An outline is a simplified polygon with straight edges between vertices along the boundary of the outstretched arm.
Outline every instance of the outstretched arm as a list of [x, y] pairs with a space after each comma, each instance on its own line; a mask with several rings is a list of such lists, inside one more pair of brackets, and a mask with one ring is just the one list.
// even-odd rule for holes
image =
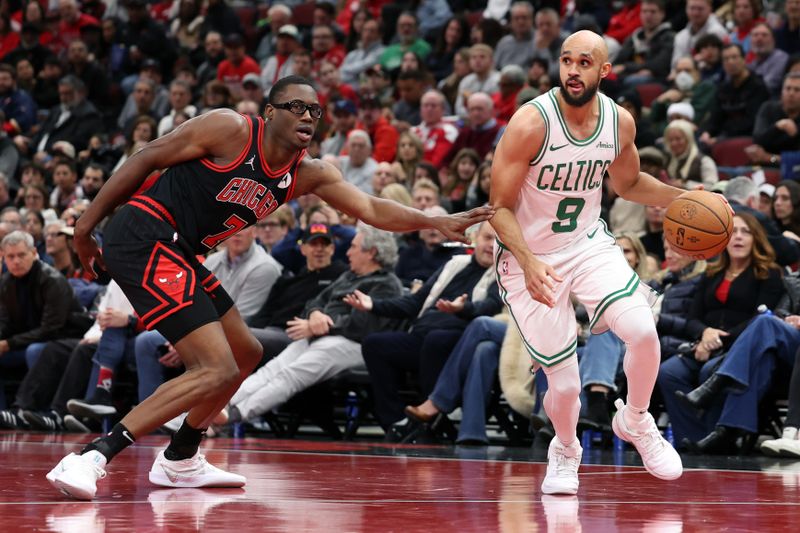
[[428, 216], [419, 210], [407, 207], [395, 202], [368, 195], [343, 179], [339, 171], [329, 163], [318, 160], [304, 160], [303, 178], [309, 185], [305, 192], [313, 192], [334, 207], [375, 227], [394, 232], [406, 232], [429, 228], [439, 229], [448, 239], [469, 243], [469, 239], [464, 235], [464, 231], [472, 225], [488, 219], [494, 213], [490, 207], [481, 207], [469, 211], [446, 216]]
[[626, 200], [646, 205], [666, 207], [674, 198], [687, 191], [665, 184], [649, 174], [640, 171], [639, 156], [633, 141], [635, 137], [635, 122], [629, 113], [617, 105], [620, 120], [619, 133], [620, 153], [608, 170], [611, 185], [617, 194]]
[[238, 153], [241, 149], [244, 132], [244, 118], [231, 110], [221, 110], [202, 115], [186, 122], [170, 133], [146, 145], [138, 152], [129, 157], [102, 188], [85, 213], [79, 218], [75, 228], [74, 244], [83, 266], [88, 272], [92, 272], [91, 263], [93, 259], [102, 261], [91, 233], [95, 226], [119, 205], [131, 197], [153, 171], [169, 167], [182, 162], [203, 157], [212, 157]]

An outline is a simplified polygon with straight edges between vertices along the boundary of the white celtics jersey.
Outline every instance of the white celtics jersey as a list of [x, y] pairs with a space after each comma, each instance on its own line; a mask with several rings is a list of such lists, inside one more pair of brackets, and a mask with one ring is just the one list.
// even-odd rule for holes
[[539, 254], [550, 253], [564, 248], [590, 231], [596, 225], [600, 215], [603, 180], [604, 174], [618, 154], [618, 116], [616, 104], [606, 96], [598, 92], [599, 112], [597, 125], [593, 133], [584, 139], [576, 139], [570, 132], [556, 100], [556, 94], [559, 89], [555, 88], [526, 104], [535, 106], [543, 117], [546, 130], [542, 147], [531, 162], [528, 174], [523, 184], [515, 211], [526, 241], [532, 251]]

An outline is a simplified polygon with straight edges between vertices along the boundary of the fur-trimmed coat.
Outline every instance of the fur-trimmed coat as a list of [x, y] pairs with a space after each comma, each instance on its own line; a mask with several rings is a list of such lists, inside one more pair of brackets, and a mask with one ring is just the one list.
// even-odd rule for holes
[[534, 382], [534, 376], [531, 371], [532, 365], [532, 360], [523, 344], [520, 334], [515, 324], [511, 321], [508, 313], [505, 311], [494, 318], [508, 324], [504, 340], [501, 349], [498, 369], [501, 388], [508, 404], [517, 412], [529, 419], [532, 414], [536, 399], [536, 394]]

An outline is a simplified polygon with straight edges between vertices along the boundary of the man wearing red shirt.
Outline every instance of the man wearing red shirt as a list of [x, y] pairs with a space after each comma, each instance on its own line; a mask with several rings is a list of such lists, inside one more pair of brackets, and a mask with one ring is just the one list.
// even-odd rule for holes
[[383, 115], [380, 103], [376, 95], [366, 94], [362, 96], [359, 108], [359, 122], [356, 127], [367, 131], [373, 144], [373, 152], [372, 157], [378, 162], [393, 162], [395, 158], [399, 136], [398, 132]]
[[473, 148], [477, 153], [482, 160], [488, 152], [493, 149], [503, 132], [505, 126], [500, 124], [494, 116], [494, 106], [491, 97], [485, 93], [477, 92], [469, 96], [467, 100], [468, 124], [462, 127], [458, 137], [443, 161], [443, 165], [448, 166], [460, 149], [464, 148]]
[[526, 81], [526, 75], [522, 68], [517, 65], [507, 65], [501, 71], [500, 81], [498, 83], [499, 87], [499, 91], [491, 95], [493, 101], [495, 112], [495, 117], [502, 123], [508, 123], [514, 113], [517, 109], [517, 98]]
[[605, 35], [614, 39], [621, 44], [636, 30], [642, 26], [640, 14], [641, 8], [641, 0], [625, 0], [623, 7], [612, 16], [609, 22]]
[[342, 63], [346, 54], [343, 44], [336, 43], [334, 31], [330, 26], [322, 25], [317, 25], [312, 28], [312, 74], [315, 79], [319, 80], [319, 72], [323, 60], [329, 61], [338, 68]]
[[224, 40], [226, 60], [221, 61], [217, 69], [217, 79], [225, 83], [237, 99], [242, 97], [242, 83], [245, 75], [252, 73], [260, 75], [261, 70], [257, 62], [252, 58], [246, 55], [244, 43], [241, 35], [237, 34], [230, 34]]
[[66, 49], [73, 40], [80, 38], [80, 32], [81, 28], [91, 25], [100, 26], [99, 21], [95, 18], [80, 11], [76, 0], [59, 0], [58, 5], [59, 16], [58, 31], [58, 35], [55, 41], [50, 45], [56, 53]]
[[425, 92], [421, 98], [420, 111], [422, 123], [410, 129], [412, 133], [419, 137], [423, 144], [423, 159], [433, 164], [437, 169], [441, 168], [443, 159], [447, 154], [458, 136], [458, 130], [455, 125], [443, 121], [445, 106], [445, 97], [440, 91], [431, 89]]

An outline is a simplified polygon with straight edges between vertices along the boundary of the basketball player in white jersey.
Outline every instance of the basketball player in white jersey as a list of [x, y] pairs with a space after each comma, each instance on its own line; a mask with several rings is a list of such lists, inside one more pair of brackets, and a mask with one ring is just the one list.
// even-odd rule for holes
[[641, 285], [600, 217], [603, 176], [607, 173], [614, 190], [625, 199], [647, 205], [666, 206], [684, 191], [667, 185], [639, 170], [639, 156], [634, 144], [635, 124], [631, 116], [598, 90], [599, 82], [612, 71], [603, 38], [589, 31], [576, 32], [564, 41], [560, 57], [561, 89], [555, 88], [521, 107], [512, 118], [495, 152], [492, 174], [491, 203], [497, 212], [490, 222], [497, 232], [496, 267], [500, 291], [533, 359], [544, 368], [549, 385], [543, 404], [557, 434], [549, 445], [547, 473], [541, 488], [544, 494], [576, 494], [578, 487], [578, 467], [583, 453], [575, 432], [580, 408], [579, 394], [581, 387], [577, 361], [575, 315], [569, 298], [572, 293], [588, 310], [595, 334], [609, 328], [628, 345], [624, 365], [628, 381], [627, 405], [619, 398], [612, 428], [619, 437], [637, 447], [647, 470], [659, 479], [676, 479], [683, 473], [679, 454], [664, 440], [647, 410], [659, 367], [660, 348], [649, 301], [652, 291]]

